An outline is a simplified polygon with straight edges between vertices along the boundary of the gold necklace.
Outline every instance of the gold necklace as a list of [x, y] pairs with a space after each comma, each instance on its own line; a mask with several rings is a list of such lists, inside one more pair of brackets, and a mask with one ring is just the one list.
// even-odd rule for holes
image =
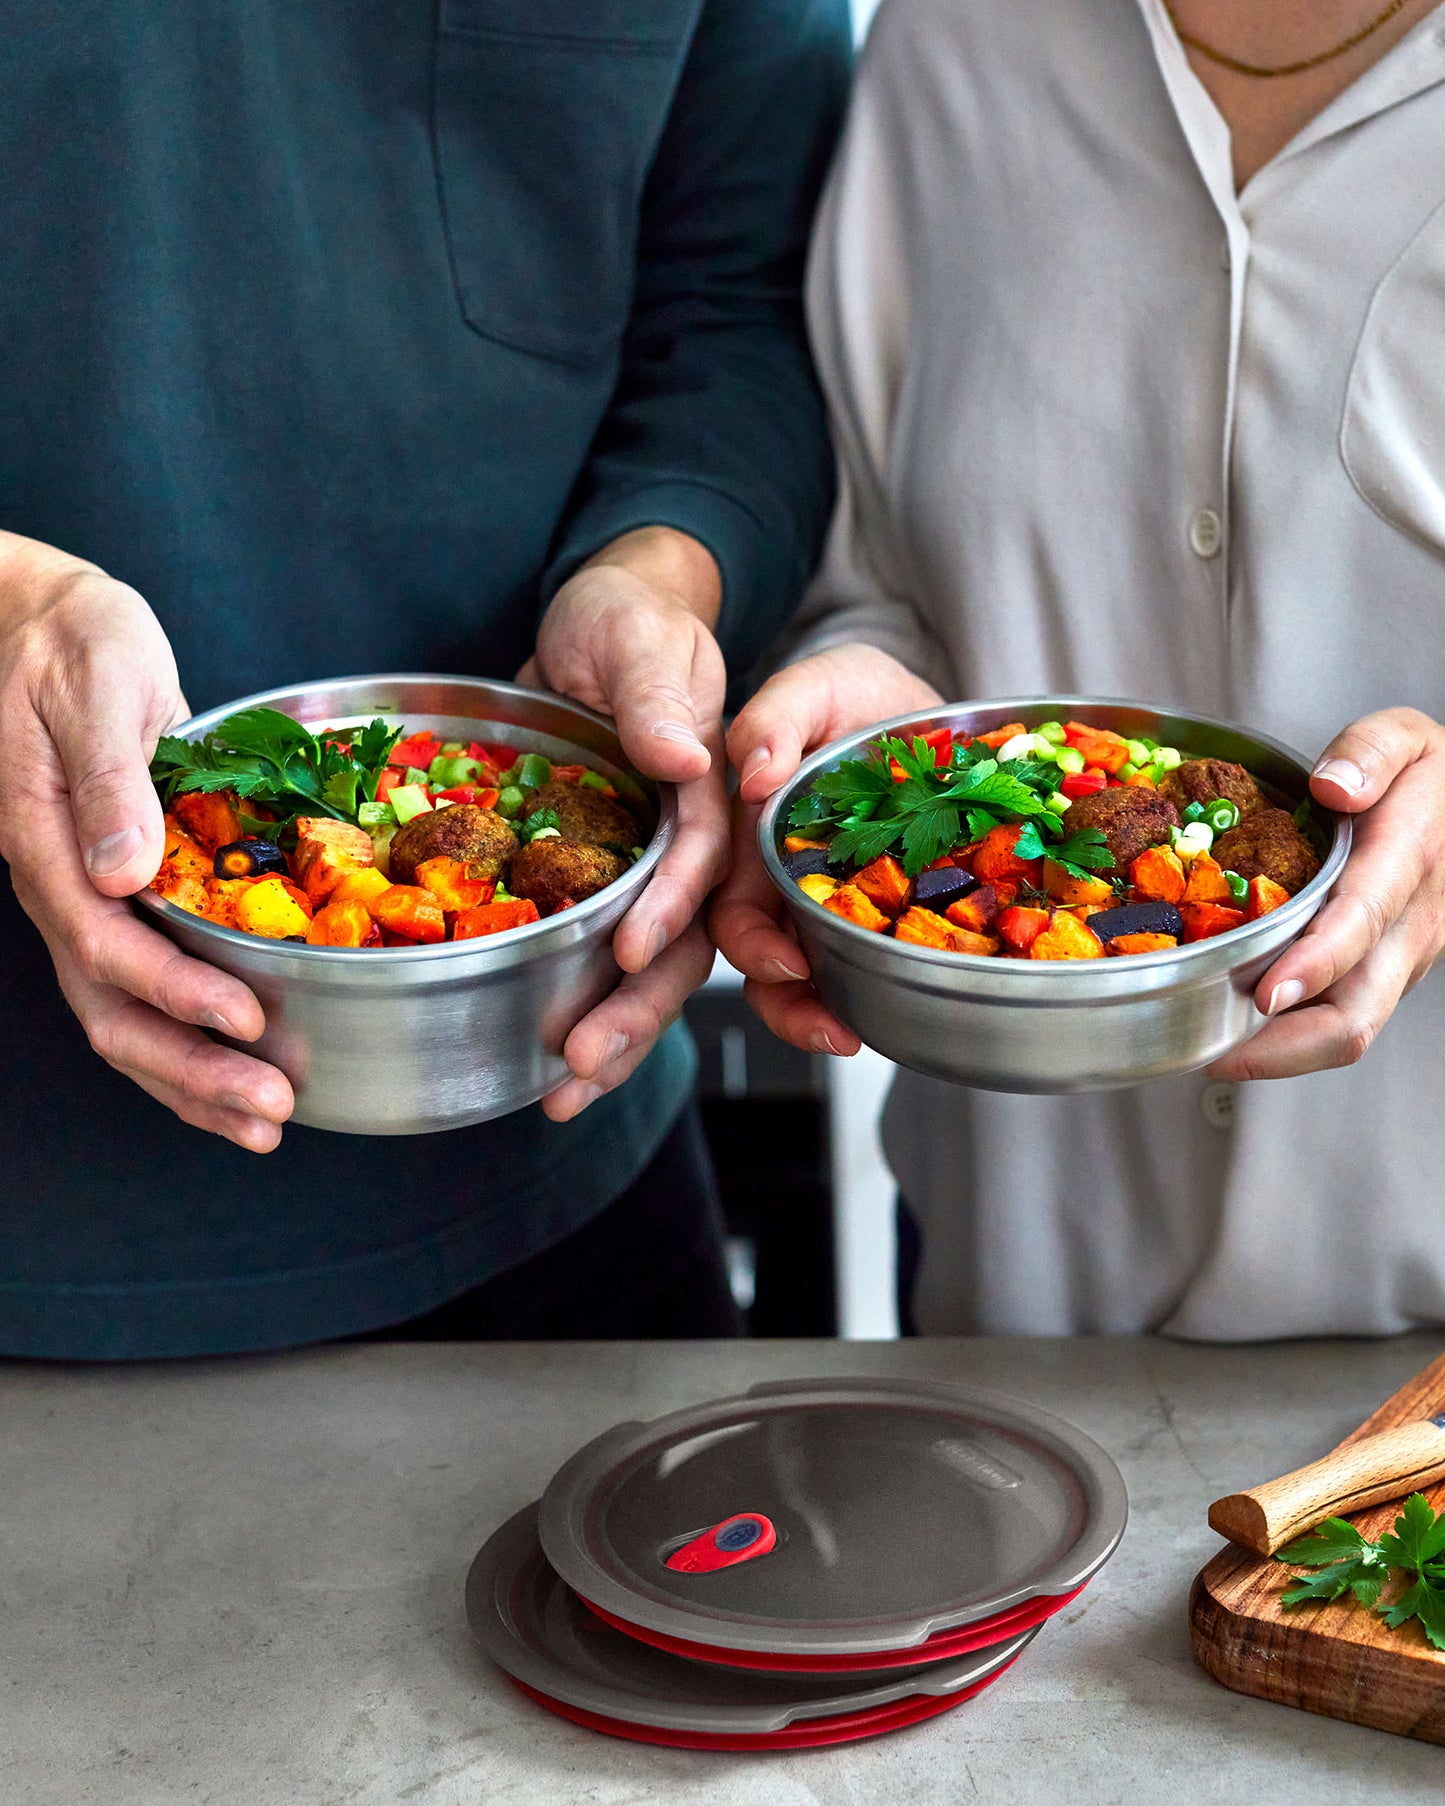
[[1217, 50], [1183, 30], [1175, 16], [1170, 0], [1164, 0], [1165, 9], [1181, 42], [1206, 58], [1234, 72], [1248, 76], [1264, 78], [1288, 76], [1315, 68], [1344, 54], [1371, 36], [1404, 7], [1406, 0], [1391, 0], [1375, 18], [1335, 47], [1308, 58], [1281, 66], [1258, 66], [1241, 61]]

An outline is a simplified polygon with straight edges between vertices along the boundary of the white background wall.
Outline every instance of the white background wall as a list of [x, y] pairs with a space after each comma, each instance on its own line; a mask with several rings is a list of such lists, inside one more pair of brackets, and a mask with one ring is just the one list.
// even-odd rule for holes
[[861, 41], [873, 14], [879, 4], [879, 0], [851, 0], [856, 37]]

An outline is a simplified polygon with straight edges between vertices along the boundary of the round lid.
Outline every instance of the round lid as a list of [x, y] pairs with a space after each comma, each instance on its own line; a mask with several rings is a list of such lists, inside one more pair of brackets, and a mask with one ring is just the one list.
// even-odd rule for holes
[[762, 1735], [776, 1733], [798, 1721], [876, 1713], [904, 1701], [951, 1701], [998, 1672], [1016, 1657], [1037, 1630], [968, 1655], [906, 1671], [815, 1676], [719, 1668], [666, 1653], [605, 1624], [565, 1585], [544, 1557], [537, 1533], [537, 1505], [519, 1511], [491, 1537], [476, 1557], [466, 1583], [466, 1607], [471, 1628], [486, 1653], [529, 1692], [599, 1718], [686, 1733]]
[[538, 1529], [551, 1565], [583, 1598], [631, 1624], [693, 1643], [788, 1654], [850, 1654], [908, 1649], [941, 1630], [989, 1617], [1040, 1594], [1062, 1594], [1077, 1588], [1108, 1558], [1123, 1533], [1128, 1512], [1123, 1482], [1111, 1460], [1089, 1437], [1051, 1414], [991, 1392], [933, 1382], [863, 1379], [774, 1383], [645, 1423], [620, 1425], [581, 1450], [558, 1471], [542, 1499]]

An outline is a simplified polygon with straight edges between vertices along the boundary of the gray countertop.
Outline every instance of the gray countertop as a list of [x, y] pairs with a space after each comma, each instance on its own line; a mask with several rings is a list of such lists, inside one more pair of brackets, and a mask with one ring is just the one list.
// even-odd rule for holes
[[[1170, 1802], [1170, 1806], [1306, 1800], [1316, 1806], [1440, 1797], [1445, 1757], [1439, 1749], [1247, 1699], [1213, 1685], [1191, 1660], [1185, 1616], [1189, 1579], [1218, 1545], [1203, 1519], [1210, 1498], [1318, 1455], [1440, 1350], [1439, 1336], [1389, 1341], [1211, 1348], [1142, 1340], [442, 1346], [366, 1346], [246, 1360], [103, 1369], [0, 1365], [0, 1799], [8, 1806], [396, 1806], [635, 1806], [922, 1806], [926, 1802]], [[993, 1385], [1072, 1417], [1115, 1455], [1131, 1492], [1132, 1519], [1121, 1551], [1078, 1603], [1044, 1631], [1001, 1685], [953, 1713], [888, 1738], [811, 1753], [742, 1756], [668, 1751], [604, 1738], [557, 1719], [520, 1696], [473, 1651], [461, 1609], [469, 1559], [499, 1521], [538, 1493], [565, 1456], [604, 1428], [788, 1374], [912, 1373]]]

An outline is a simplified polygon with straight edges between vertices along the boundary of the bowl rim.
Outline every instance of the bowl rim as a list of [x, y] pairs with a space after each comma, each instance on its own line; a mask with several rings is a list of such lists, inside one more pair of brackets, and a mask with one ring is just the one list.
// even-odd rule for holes
[[[826, 932], [843, 932], [861, 946], [885, 939], [906, 959], [942, 969], [997, 973], [1006, 970], [1032, 973], [1022, 984], [1039, 983], [1063, 968], [1097, 971], [1095, 960], [1036, 961], [935, 949], [878, 935], [826, 909], [809, 897], [785, 871], [776, 846], [776, 823], [785, 801], [793, 797], [821, 771], [883, 735], [908, 727], [945, 724], [943, 718], [963, 711], [1113, 708], [1140, 710], [1239, 735], [1287, 760], [1307, 779], [1311, 766], [1288, 744], [1235, 722], [1136, 699], [1060, 694], [965, 700], [899, 714], [839, 739], [809, 755], [765, 803], [757, 823], [759, 849], [767, 875], [790, 911], [802, 909], [805, 919]], [[1312, 915], [1342, 871], [1352, 843], [1352, 819], [1316, 803], [1315, 807], [1334, 822], [1334, 839], [1318, 874], [1280, 908], [1229, 931], [1231, 945], [1240, 949], [1239, 964], [1247, 962], [1250, 943], [1271, 935], [1295, 916]], [[1218, 945], [1226, 936], [1214, 937], [1128, 958], [1125, 971], [1179, 970], [1218, 957]]]
[[[162, 923], [173, 923], [254, 952], [264, 948], [280, 958], [303, 959], [308, 963], [366, 960], [366, 971], [379, 970], [399, 962], [485, 956], [501, 943], [509, 951], [579, 927], [614, 906], [625, 893], [629, 907], [649, 880], [676, 836], [678, 809], [675, 785], [665, 780], [645, 778], [657, 791], [657, 824], [640, 858], [610, 885], [564, 912], [490, 936], [416, 946], [357, 948], [319, 946], [295, 940], [274, 940], [221, 925], [170, 902], [146, 886], [128, 900], [156, 915]], [[414, 672], [364, 674], [274, 686], [199, 713], [168, 729], [168, 734], [194, 740], [243, 708], [266, 706], [313, 688], [318, 690], [346, 685], [446, 684], [471, 687], [487, 694], [542, 700], [617, 736], [615, 721], [563, 695], [502, 680], [469, 675]], [[635, 772], [629, 760], [614, 761]], [[385, 716], [396, 712], [377, 710]]]

